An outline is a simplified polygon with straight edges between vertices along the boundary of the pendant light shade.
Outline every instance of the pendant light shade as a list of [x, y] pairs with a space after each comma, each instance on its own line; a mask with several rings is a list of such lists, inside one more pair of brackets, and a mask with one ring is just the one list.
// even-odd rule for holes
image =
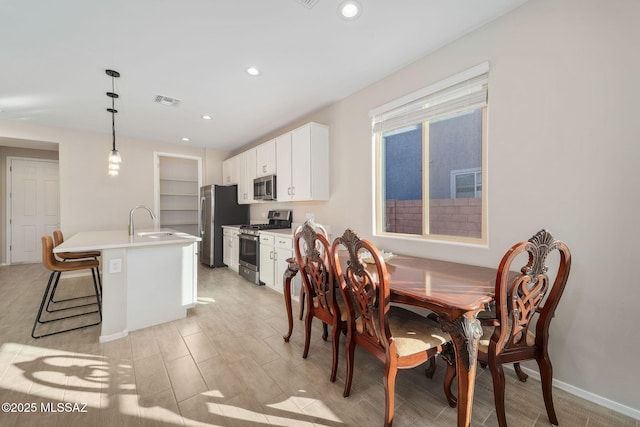
[[117, 164], [121, 163], [121, 158], [120, 154], [118, 150], [112, 150], [109, 157], [109, 162], [112, 163]]
[[120, 164], [122, 161], [120, 154], [116, 148], [115, 116], [118, 111], [115, 108], [115, 99], [119, 98], [119, 95], [115, 91], [114, 82], [116, 78], [120, 77], [120, 73], [113, 70], [105, 70], [106, 74], [112, 78], [112, 91], [105, 94], [111, 98], [112, 104], [111, 108], [107, 108], [107, 111], [111, 113], [112, 119], [112, 149], [109, 155], [109, 161], [108, 174], [111, 176], [117, 176], [120, 169]]

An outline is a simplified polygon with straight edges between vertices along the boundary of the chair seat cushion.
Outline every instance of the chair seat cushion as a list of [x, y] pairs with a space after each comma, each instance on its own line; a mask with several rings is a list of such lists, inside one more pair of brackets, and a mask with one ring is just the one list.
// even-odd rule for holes
[[56, 253], [56, 256], [62, 259], [77, 260], [87, 258], [95, 258], [100, 256], [102, 254], [98, 251], [87, 251], [85, 252], [66, 252]]
[[93, 269], [99, 267], [99, 262], [95, 260], [78, 260], [66, 262], [57, 261], [52, 265], [45, 264], [45, 267], [53, 271], [65, 272], [66, 271], [75, 271], [85, 269]]
[[[337, 304], [340, 311], [341, 321], [346, 322], [348, 318], [348, 314], [347, 312], [348, 308], [342, 299], [343, 298], [337, 297]], [[316, 295], [313, 299], [313, 307], [317, 310], [320, 306], [319, 299]], [[329, 311], [333, 314], [332, 311], [333, 311], [331, 307], [329, 307]]]
[[[491, 326], [483, 326], [483, 334], [479, 341], [478, 350], [480, 352], [487, 353], [491, 337], [493, 335], [495, 328]], [[531, 331], [527, 331], [527, 346], [531, 346], [535, 344], [535, 334]], [[509, 328], [511, 328], [511, 321], [509, 321]]]
[[449, 334], [441, 330], [437, 322], [401, 307], [391, 306], [389, 312], [389, 327], [396, 343], [397, 355], [401, 357], [426, 351], [431, 349], [435, 350], [451, 340]]

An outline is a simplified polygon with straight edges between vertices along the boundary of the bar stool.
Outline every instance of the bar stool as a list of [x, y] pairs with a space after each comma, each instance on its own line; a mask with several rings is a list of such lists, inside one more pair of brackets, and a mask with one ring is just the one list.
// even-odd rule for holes
[[[80, 252], [64, 252], [56, 253], [55, 256], [63, 261], [72, 261], [88, 259], [93, 259], [97, 261], [98, 257], [102, 255], [100, 251], [82, 251]], [[58, 246], [64, 242], [63, 233], [59, 230], [53, 230], [53, 239], [54, 247]], [[54, 297], [57, 286], [54, 287], [50, 300], [55, 303], [85, 298], [88, 296], [83, 296], [60, 300], [55, 301]], [[100, 273], [97, 267], [95, 271], [97, 278], [100, 292], [102, 292], [102, 287]]]
[[[61, 252], [56, 254], [57, 257], [63, 260], [75, 260], [87, 258], [91, 258], [96, 259], [101, 255], [101, 251], [83, 251], [81, 252]], [[64, 241], [63, 233], [59, 230], [55, 230], [53, 233], [53, 239], [54, 247], [56, 247], [63, 243]]]
[[[61, 261], [56, 258], [53, 252], [53, 241], [51, 236], [46, 235], [42, 237], [43, 265], [51, 272], [31, 334], [33, 338], [39, 338], [88, 327], [100, 324], [102, 320], [101, 309], [101, 300], [96, 277], [96, 272], [99, 265], [97, 259], [89, 259], [69, 261]], [[90, 269], [93, 277], [94, 294], [85, 296], [84, 298], [95, 297], [96, 302], [82, 304], [49, 310], [49, 304], [57, 302], [53, 300], [53, 295], [58, 284], [62, 272], [75, 271], [83, 270]], [[38, 324], [42, 324], [98, 313], [99, 319], [97, 322], [65, 329], [36, 336], [35, 331]], [[97, 310], [86, 312], [45, 320], [42, 319], [42, 313], [47, 303], [47, 312], [54, 313], [84, 307], [93, 305], [97, 305]], [[58, 301], [61, 302], [77, 299], [77, 297]]]

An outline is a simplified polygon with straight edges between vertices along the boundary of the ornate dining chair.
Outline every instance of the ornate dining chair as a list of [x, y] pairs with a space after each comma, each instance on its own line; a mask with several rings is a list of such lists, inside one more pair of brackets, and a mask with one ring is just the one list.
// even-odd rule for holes
[[[95, 271], [98, 269], [98, 261], [94, 259], [87, 259], [64, 262], [56, 258], [53, 252], [53, 240], [51, 236], [46, 235], [42, 237], [42, 253], [43, 265], [51, 272], [32, 330], [31, 334], [33, 338], [39, 338], [88, 327], [100, 324], [102, 320], [101, 311], [101, 299]], [[57, 286], [62, 272], [77, 271], [86, 269], [91, 270], [93, 278], [94, 294], [82, 298], [95, 297], [95, 302], [88, 303], [70, 306], [64, 303], [62, 308], [49, 309], [49, 304], [57, 302], [52, 300], [53, 292]], [[98, 314], [99, 320], [95, 322], [37, 335], [36, 334], [36, 328], [38, 324], [45, 324], [82, 316], [94, 314]], [[61, 312], [93, 305], [97, 306], [96, 310], [90, 311], [83, 310], [82, 312], [60, 317], [56, 317], [51, 319], [43, 320], [43, 312], [46, 303], [47, 311], [51, 313]], [[63, 302], [71, 300], [76, 298], [69, 298], [58, 302]]]
[[307, 294], [306, 303], [306, 312], [304, 317], [305, 331], [305, 341], [303, 353], [303, 358], [307, 357], [310, 345], [312, 321], [314, 317], [319, 319], [323, 326], [323, 341], [328, 338], [328, 324], [332, 329], [331, 337], [332, 349], [332, 365], [330, 377], [330, 381], [335, 381], [337, 372], [339, 344], [340, 333], [346, 329], [346, 312], [336, 289], [333, 271], [330, 262], [330, 244], [324, 235], [318, 231], [312, 222], [307, 221], [297, 229], [294, 238], [294, 245], [296, 260], [302, 279], [303, 294]]
[[[328, 241], [329, 237], [326, 228], [320, 224], [316, 223], [312, 220], [308, 220], [304, 223], [309, 223], [317, 233], [319, 233], [325, 237]], [[301, 288], [300, 297], [299, 319], [302, 320], [304, 314], [306, 294], [305, 293], [304, 287]], [[301, 229], [302, 225], [297, 228]]]
[[[478, 360], [481, 365], [489, 366], [493, 381], [495, 406], [498, 422], [501, 427], [507, 426], [505, 411], [505, 380], [502, 364], [513, 363], [517, 375], [520, 381], [526, 381], [527, 375], [520, 369], [520, 361], [535, 360], [539, 366], [544, 401], [549, 421], [554, 425], [558, 425], [552, 397], [552, 366], [548, 352], [549, 326], [564, 290], [569, 275], [571, 263], [571, 254], [566, 244], [553, 238], [547, 230], [541, 230], [527, 241], [518, 243], [508, 250], [501, 260], [496, 278], [495, 293], [495, 310], [478, 317], [483, 327], [483, 333], [478, 348]], [[553, 284], [551, 284], [546, 263], [550, 254], [557, 250], [559, 254], [558, 266]], [[522, 267], [517, 275], [511, 272], [512, 263], [525, 251], [528, 255], [528, 262]], [[455, 373], [455, 366], [449, 364], [446, 379], [445, 389], [450, 389]]]
[[[332, 243], [332, 260], [342, 295], [347, 307], [347, 371], [343, 396], [347, 397], [350, 393], [354, 369], [354, 352], [357, 344], [384, 363], [385, 411], [385, 427], [392, 425], [394, 414], [394, 402], [395, 380], [398, 369], [407, 369], [416, 367], [432, 359], [446, 347], [450, 345], [450, 336], [441, 330], [436, 322], [406, 309], [390, 305], [390, 289], [388, 272], [385, 263], [376, 247], [369, 241], [360, 239], [351, 229], [347, 229], [344, 234]], [[371, 254], [372, 266], [366, 266], [361, 257], [365, 251]], [[346, 258], [340, 255], [340, 248], [344, 248], [348, 251]]]

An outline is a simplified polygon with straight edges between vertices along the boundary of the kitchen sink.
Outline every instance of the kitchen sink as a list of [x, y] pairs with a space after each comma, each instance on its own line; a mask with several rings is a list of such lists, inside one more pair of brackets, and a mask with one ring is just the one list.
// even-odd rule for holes
[[145, 232], [141, 232], [135, 233], [139, 236], [144, 237], [156, 238], [175, 235], [174, 234], [176, 233], [169, 231], [149, 231]]

